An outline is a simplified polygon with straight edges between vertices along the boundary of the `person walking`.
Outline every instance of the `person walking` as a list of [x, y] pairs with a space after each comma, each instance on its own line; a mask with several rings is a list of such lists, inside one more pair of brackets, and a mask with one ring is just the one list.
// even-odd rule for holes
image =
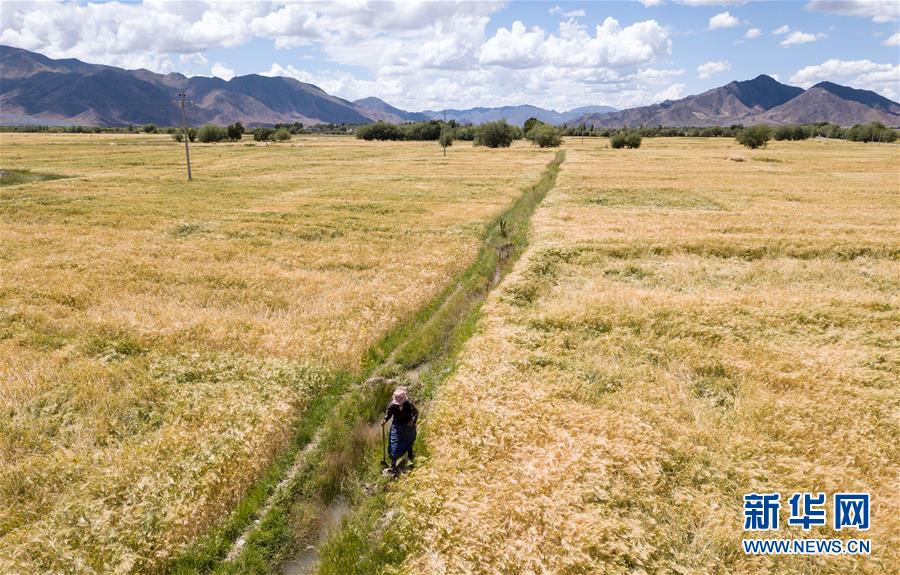
[[405, 455], [411, 464], [413, 459], [413, 445], [416, 438], [416, 427], [418, 415], [418, 411], [414, 404], [409, 400], [406, 388], [399, 387], [394, 390], [391, 402], [386, 409], [382, 424], [383, 428], [389, 420], [393, 420], [390, 428], [388, 453], [391, 459], [391, 471], [395, 474], [398, 470], [398, 460]]

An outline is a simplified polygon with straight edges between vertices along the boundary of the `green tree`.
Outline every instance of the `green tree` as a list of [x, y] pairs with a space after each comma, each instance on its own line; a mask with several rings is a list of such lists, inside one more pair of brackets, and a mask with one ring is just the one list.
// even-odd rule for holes
[[412, 123], [400, 126], [403, 135], [403, 139], [417, 141], [436, 141], [440, 139], [441, 131], [441, 123], [435, 120]]
[[156, 125], [152, 123], [148, 123], [150, 124], [146, 124], [142, 127], [142, 131], [145, 133], [156, 133], [158, 129]]
[[535, 117], [530, 117], [524, 122], [523, 129], [526, 135], [538, 124], [543, 123]]
[[227, 134], [227, 138], [231, 141], [237, 141], [241, 140], [245, 130], [240, 122], [236, 122], [236, 123], [228, 125], [226, 129]]
[[490, 148], [509, 147], [517, 136], [517, 130], [503, 119], [499, 121], [485, 123], [479, 126], [476, 131], [475, 140], [475, 145], [483, 145]]
[[454, 139], [454, 130], [448, 124], [442, 127], [440, 136], [439, 140], [439, 144], [443, 147], [448, 147], [452, 146]]
[[852, 141], [869, 142], [894, 142], [897, 138], [897, 134], [895, 130], [886, 127], [882, 124], [878, 122], [873, 122], [862, 125], [856, 124], [848, 130], [846, 134], [846, 138]]
[[255, 141], [267, 141], [271, 139], [272, 134], [274, 134], [274, 130], [271, 128], [264, 127], [260, 127], [252, 130], [253, 137]]
[[405, 135], [403, 129], [393, 124], [383, 121], [379, 121], [374, 123], [358, 127], [355, 132], [357, 138], [369, 141], [374, 140], [386, 141], [387, 140], [403, 140]]
[[225, 139], [227, 135], [225, 128], [212, 124], [205, 124], [199, 130], [197, 136], [200, 141], [206, 143], [214, 143]]
[[459, 126], [455, 131], [455, 138], [462, 141], [471, 141], [475, 140], [476, 128], [471, 125]]
[[770, 127], [764, 124], [760, 124], [744, 128], [738, 134], [736, 138], [737, 142], [746, 147], [753, 149], [761, 147], [765, 147], [772, 136], [772, 131]]
[[289, 130], [285, 128], [280, 128], [273, 133], [271, 137], [274, 141], [289, 141], [291, 138], [291, 134]]
[[782, 125], [775, 128], [772, 135], [773, 139], [777, 141], [792, 140], [793, 138], [793, 131], [791, 126], [786, 125]]
[[630, 148], [635, 149], [640, 147], [642, 140], [640, 133], [636, 130], [630, 130], [626, 129], [620, 130], [610, 136], [610, 146], [615, 149]]
[[543, 123], [539, 123], [531, 128], [526, 134], [526, 138], [542, 148], [555, 147], [559, 147], [562, 142], [561, 131], [557, 128]]

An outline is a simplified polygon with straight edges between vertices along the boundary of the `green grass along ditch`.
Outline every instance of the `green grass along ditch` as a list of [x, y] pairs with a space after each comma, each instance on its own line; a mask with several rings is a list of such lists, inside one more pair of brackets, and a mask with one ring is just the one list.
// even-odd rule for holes
[[[475, 261], [439, 295], [410, 318], [390, 331], [368, 351], [362, 374], [338, 373], [297, 420], [291, 443], [219, 528], [164, 566], [160, 572], [182, 574], [206, 573], [279, 574], [287, 560], [306, 564], [311, 556], [318, 563], [296, 568], [295, 572], [331, 574], [374, 573], [401, 562], [406, 553], [392, 534], [378, 531], [387, 510], [390, 479], [381, 476], [380, 433], [378, 422], [397, 378], [407, 383], [427, 418], [427, 404], [435, 388], [453, 372], [457, 355], [464, 342], [473, 334], [484, 298], [513, 265], [527, 246], [530, 218], [555, 181], [566, 152], [559, 150], [535, 183], [526, 187], [510, 206], [486, 225]], [[338, 528], [334, 527], [334, 508], [350, 511]], [[423, 456], [424, 440], [416, 443]]]

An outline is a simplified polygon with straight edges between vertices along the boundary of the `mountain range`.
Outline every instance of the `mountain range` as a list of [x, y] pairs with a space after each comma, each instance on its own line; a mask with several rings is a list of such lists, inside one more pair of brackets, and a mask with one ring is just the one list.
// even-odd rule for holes
[[510, 123], [522, 126], [529, 118], [534, 117], [545, 123], [559, 125], [569, 122], [590, 114], [603, 114], [618, 111], [610, 106], [584, 106], [563, 112], [559, 112], [530, 105], [519, 105], [490, 108], [480, 107], [461, 110], [457, 109], [449, 109], [444, 111], [428, 110], [422, 113], [429, 118], [453, 120], [463, 124], [479, 124], [490, 121], [505, 120]]
[[900, 105], [873, 92], [823, 82], [806, 90], [781, 83], [765, 74], [749, 81], [736, 81], [694, 96], [620, 111], [606, 106], [587, 106], [559, 112], [530, 105], [408, 112], [373, 97], [350, 101], [329, 94], [317, 86], [285, 77], [272, 77], [253, 74], [225, 80], [201, 76], [189, 77], [177, 73], [159, 74], [144, 69], [132, 70], [86, 63], [76, 59], [52, 59], [37, 53], [8, 46], [0, 46], [0, 124], [74, 124], [111, 126], [153, 123], [165, 126], [180, 125], [182, 115], [175, 96], [184, 90], [188, 101], [186, 112], [189, 124], [241, 122], [248, 126], [301, 122], [305, 124], [332, 123], [362, 124], [380, 120], [395, 123], [444, 118], [475, 124], [502, 119], [521, 126], [531, 116], [547, 123], [609, 127], [646, 125], [699, 126], [764, 123], [775, 124], [829, 122], [845, 125], [878, 121], [890, 126], [900, 126]]
[[823, 81], [806, 90], [781, 83], [768, 75], [761, 75], [751, 80], [731, 82], [723, 86], [677, 100], [668, 100], [661, 103], [604, 114], [587, 114], [571, 123], [610, 128], [628, 126], [706, 126], [740, 124], [788, 124], [829, 122], [844, 126], [875, 121], [891, 126], [900, 126], [900, 105], [871, 91], [860, 90]]

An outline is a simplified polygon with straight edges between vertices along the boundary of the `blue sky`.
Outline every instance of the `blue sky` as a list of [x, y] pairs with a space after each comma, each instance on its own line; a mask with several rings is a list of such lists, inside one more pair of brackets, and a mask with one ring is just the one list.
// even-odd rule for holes
[[158, 71], [224, 77], [254, 73], [289, 76], [319, 85], [328, 92], [349, 99], [376, 95], [399, 107], [413, 110], [529, 103], [559, 109], [595, 104], [629, 107], [682, 96], [764, 73], [804, 88], [824, 79], [877, 91], [895, 100], [900, 99], [900, 2], [871, 0], [814, 0], [775, 2], [728, 0], [654, 0], [594, 2], [317, 2], [172, 2], [157, 0], [143, 3], [95, 2], [60, 3], [4, 1], [0, 19], [0, 42], [40, 52], [52, 57], [76, 57], [85, 61]]

